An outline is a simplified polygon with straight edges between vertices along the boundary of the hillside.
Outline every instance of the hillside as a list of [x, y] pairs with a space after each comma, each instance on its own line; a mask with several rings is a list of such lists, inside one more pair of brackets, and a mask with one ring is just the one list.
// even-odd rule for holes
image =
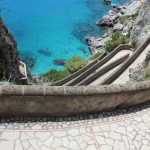
[[7, 80], [17, 82], [19, 81], [19, 60], [20, 60], [18, 51], [17, 46], [17, 44], [13, 36], [9, 30], [8, 30], [3, 21], [1, 17], [0, 20], [0, 80]]

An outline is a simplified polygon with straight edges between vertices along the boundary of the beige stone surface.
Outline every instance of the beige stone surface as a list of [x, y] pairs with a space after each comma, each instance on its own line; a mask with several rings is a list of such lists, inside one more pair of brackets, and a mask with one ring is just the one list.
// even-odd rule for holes
[[[5, 150], [31, 150], [29, 149], [36, 150], [137, 150], [150, 150], [150, 103], [137, 107], [128, 109], [124, 109], [116, 111], [108, 112], [85, 116], [82, 117], [81, 121], [80, 118], [81, 116], [75, 117], [61, 118], [51, 121], [46, 118], [37, 118], [37, 122], [35, 118], [19, 118], [17, 119], [13, 118], [1, 119], [0, 122], [0, 149]], [[121, 112], [121, 115], [118, 113]], [[18, 122], [17, 120], [21, 120]]]

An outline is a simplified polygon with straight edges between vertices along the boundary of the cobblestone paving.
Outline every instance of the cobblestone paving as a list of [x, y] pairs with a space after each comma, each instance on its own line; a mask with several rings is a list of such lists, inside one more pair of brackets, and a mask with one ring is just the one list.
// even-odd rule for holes
[[56, 118], [58, 119], [50, 118], [31, 118], [27, 117], [23, 118], [4, 118], [0, 120], [0, 149], [3, 150], [150, 150], [150, 103], [148, 103], [137, 107], [125, 109], [121, 109], [116, 111], [102, 113], [90, 115], [79, 116], [68, 118]]

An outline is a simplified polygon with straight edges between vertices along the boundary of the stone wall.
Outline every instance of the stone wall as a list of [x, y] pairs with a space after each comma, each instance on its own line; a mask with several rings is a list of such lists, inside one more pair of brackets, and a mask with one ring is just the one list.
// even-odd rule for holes
[[54, 116], [52, 117], [61, 116], [69, 116], [78, 114], [91, 113], [103, 111], [116, 109], [118, 107], [127, 107], [139, 104], [146, 102], [150, 100], [150, 81], [146, 82], [143, 82], [124, 85], [117, 85], [97, 86], [93, 87], [87, 86], [74, 86], [70, 87], [64, 86], [57, 87], [42, 85], [23, 86], [11, 85], [8, 86], [4, 85], [0, 85], [0, 116], [11, 116], [15, 115], [15, 116], [19, 115], [26, 116]]

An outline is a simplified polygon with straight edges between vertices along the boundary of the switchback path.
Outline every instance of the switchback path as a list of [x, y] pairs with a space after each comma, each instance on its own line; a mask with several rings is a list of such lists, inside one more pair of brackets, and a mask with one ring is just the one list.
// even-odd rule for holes
[[[105, 64], [101, 67], [101, 68], [106, 66], [110, 64], [114, 61], [121, 57], [127, 55], [125, 54], [129, 54], [131, 56], [133, 52], [130, 50], [123, 50], [119, 52], [111, 59]], [[121, 64], [120, 65], [114, 68], [111, 69], [113, 70], [111, 70], [103, 75], [103, 76], [100, 77], [91, 83], [90, 85], [97, 85], [101, 83], [104, 79], [108, 77], [116, 70], [117, 70], [117, 69]], [[98, 68], [97, 72], [99, 70]]]

